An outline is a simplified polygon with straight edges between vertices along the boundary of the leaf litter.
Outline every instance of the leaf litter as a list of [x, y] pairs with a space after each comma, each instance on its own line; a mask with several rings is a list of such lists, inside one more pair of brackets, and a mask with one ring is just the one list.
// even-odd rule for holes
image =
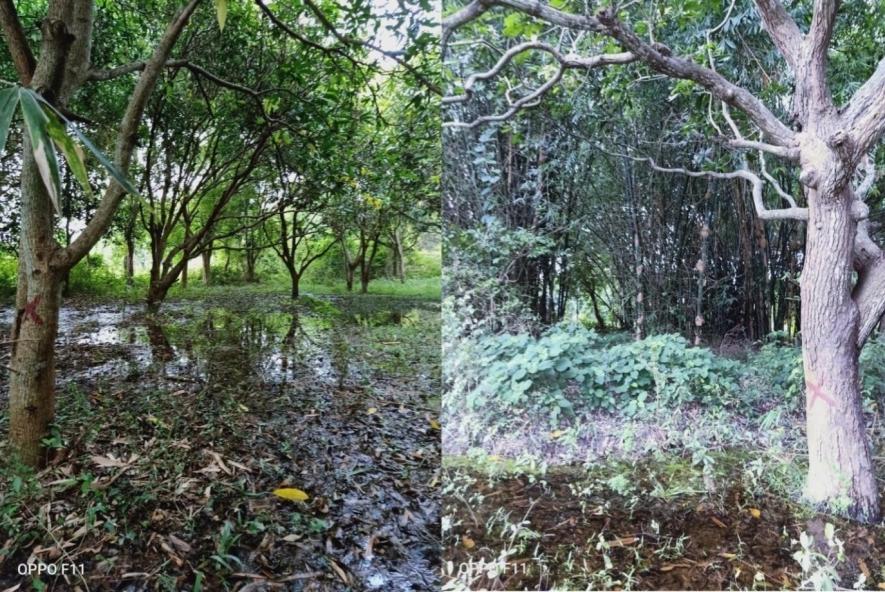
[[[426, 590], [438, 587], [439, 561], [439, 313], [438, 304], [394, 298], [332, 297], [292, 306], [285, 298], [241, 295], [202, 303], [170, 302], [156, 318], [128, 305], [76, 305], [63, 309], [58, 351], [59, 409], [48, 468], [35, 475], [21, 477], [21, 471], [3, 464], [0, 500], [0, 589], [20, 583], [16, 565], [30, 561], [83, 563], [83, 576], [42, 576], [47, 589], [112, 590]], [[6, 375], [0, 375], [0, 392], [5, 393]]]

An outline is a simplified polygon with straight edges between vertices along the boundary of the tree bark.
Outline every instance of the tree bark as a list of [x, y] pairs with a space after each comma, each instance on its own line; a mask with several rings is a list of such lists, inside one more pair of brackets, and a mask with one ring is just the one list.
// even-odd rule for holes
[[211, 248], [202, 253], [202, 277], [203, 283], [207, 286], [211, 284], [211, 257], [212, 253]]
[[124, 264], [126, 283], [129, 287], [133, 285], [134, 277], [134, 266], [135, 246], [134, 239], [128, 235], [126, 238], [126, 252]]
[[856, 342], [859, 320], [857, 305], [851, 297], [852, 267], [855, 225], [850, 212], [851, 195], [823, 196], [808, 191], [810, 210], [805, 262], [800, 283], [802, 308], [801, 323], [806, 390], [806, 414], [809, 461], [806, 495], [811, 502], [820, 507], [846, 514], [853, 519], [865, 522], [876, 522], [879, 517], [878, 493], [871, 453], [865, 432], [861, 401], [859, 370], [859, 353]]
[[10, 442], [22, 462], [30, 466], [40, 466], [46, 461], [41, 441], [47, 434], [54, 415], [54, 388], [55, 372], [54, 345], [57, 334], [61, 291], [61, 274], [49, 266], [52, 253], [57, 247], [53, 238], [53, 212], [50, 200], [39, 174], [30, 146], [30, 140], [25, 135], [21, 181], [22, 193], [22, 210], [19, 279], [16, 301], [17, 312], [12, 334], [13, 343], [9, 386]]

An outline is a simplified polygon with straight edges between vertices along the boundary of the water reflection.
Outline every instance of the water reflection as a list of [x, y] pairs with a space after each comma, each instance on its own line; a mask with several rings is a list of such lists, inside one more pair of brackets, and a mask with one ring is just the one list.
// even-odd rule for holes
[[422, 323], [439, 312], [432, 304], [380, 298], [332, 298], [311, 306], [293, 308], [281, 301], [277, 304], [253, 301], [218, 304], [169, 303], [161, 315], [146, 315], [140, 306], [109, 305], [87, 308], [63, 308], [60, 317], [59, 346], [59, 379], [65, 381], [122, 378], [128, 380], [163, 379], [219, 385], [249, 382], [284, 386], [301, 379], [317, 381], [341, 388], [346, 381], [360, 378], [361, 366], [353, 360], [355, 350], [352, 340], [361, 337], [362, 329], [389, 326], [406, 326]]

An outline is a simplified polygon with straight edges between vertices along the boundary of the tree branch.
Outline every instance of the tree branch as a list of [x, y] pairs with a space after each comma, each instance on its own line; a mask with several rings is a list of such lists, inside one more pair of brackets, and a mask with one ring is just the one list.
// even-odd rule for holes
[[517, 45], [506, 51], [492, 68], [484, 72], [473, 74], [465, 81], [463, 94], [443, 97], [443, 105], [469, 101], [474, 92], [474, 87], [477, 82], [487, 80], [499, 74], [517, 55], [533, 50], [537, 50], [549, 53], [559, 62], [559, 67], [555, 75], [533, 91], [510, 103], [509, 109], [501, 114], [480, 117], [470, 122], [445, 122], [444, 127], [465, 128], [473, 128], [485, 122], [499, 122], [507, 120], [522, 108], [535, 104], [537, 100], [558, 83], [567, 69], [587, 69], [616, 64], [626, 64], [635, 60], [634, 54], [628, 52], [609, 54], [602, 54], [586, 58], [563, 54], [549, 44], [533, 41]]
[[[190, 0], [169, 25], [150, 59], [145, 66], [131, 95], [117, 137], [115, 155], [115, 163], [124, 174], [128, 173], [131, 157], [135, 147], [138, 129], [149, 98], [155, 88], [161, 72], [175, 44], [201, 0]], [[125, 194], [125, 189], [112, 179], [93, 217], [79, 235], [66, 248], [58, 250], [53, 256], [52, 266], [62, 269], [69, 269], [86, 255], [109, 227], [119, 204]]]
[[793, 70], [797, 71], [800, 63], [803, 35], [794, 21], [779, 0], [754, 0], [758, 12], [762, 20], [763, 26], [778, 49]]
[[843, 124], [840, 129], [847, 129], [854, 140], [854, 148], [857, 154], [863, 154], [869, 151], [882, 137], [885, 132], [885, 57], [879, 63], [874, 73], [854, 94], [845, 108], [841, 120]]
[[778, 145], [791, 148], [795, 146], [795, 134], [785, 125], [756, 97], [747, 90], [732, 83], [716, 72], [686, 59], [670, 56], [670, 49], [658, 44], [652, 45], [644, 42], [631, 30], [617, 20], [611, 11], [603, 10], [598, 15], [599, 22], [606, 27], [607, 33], [615, 39], [625, 48], [632, 52], [640, 59], [656, 70], [671, 77], [693, 81], [705, 88], [718, 98], [729, 105], [739, 108], [767, 135]]
[[14, 65], [22, 85], [27, 87], [30, 83], [36, 66], [36, 61], [26, 38], [14, 4], [13, 0], [0, 0], [0, 23]]
[[658, 166], [651, 157], [640, 158], [627, 156], [631, 159], [648, 162], [653, 169], [661, 172], [682, 174], [693, 177], [699, 177], [725, 179], [732, 179], [739, 178], [749, 181], [751, 185], [754, 205], [758, 218], [765, 220], [780, 220], [784, 219], [801, 220], [808, 220], [808, 209], [798, 207], [770, 210], [765, 207], [763, 199], [763, 190], [764, 184], [761, 178], [747, 170], [738, 170], [730, 172], [702, 171], [692, 171], [682, 168], [670, 168]]

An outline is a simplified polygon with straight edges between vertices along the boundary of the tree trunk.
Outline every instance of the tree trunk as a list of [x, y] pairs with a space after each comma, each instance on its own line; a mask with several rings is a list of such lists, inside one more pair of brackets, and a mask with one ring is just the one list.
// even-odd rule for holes
[[12, 334], [12, 354], [9, 377], [10, 442], [22, 461], [29, 466], [41, 466], [45, 461], [45, 454], [41, 444], [54, 417], [54, 343], [57, 335], [62, 274], [48, 266], [51, 256], [57, 246], [53, 236], [53, 209], [48, 195], [39, 175], [28, 138], [25, 134], [21, 178], [22, 208], [19, 274], [16, 301], [17, 312]]
[[187, 288], [188, 284], [188, 265], [189, 261], [185, 263], [185, 264], [181, 274], [181, 288]]
[[291, 284], [291, 300], [297, 300], [300, 295], [300, 290], [299, 286], [300, 282], [300, 275], [296, 272], [290, 270]]
[[[707, 278], [706, 271], [708, 267], [708, 245], [710, 233], [710, 217], [709, 212], [706, 215], [700, 231], [701, 242], [700, 251], [700, 255], [695, 267], [697, 274], [696, 296], [694, 325], [695, 329], [694, 340], [694, 346], [700, 346], [702, 342], [703, 325], [705, 324], [705, 319], [703, 313], [703, 303]], [[710, 190], [708, 190], [708, 199], [710, 195]]]
[[126, 282], [127, 286], [132, 286], [134, 279], [134, 254], [135, 248], [134, 239], [127, 236], [126, 239], [126, 253], [124, 263]]
[[202, 253], [202, 279], [203, 283], [207, 286], [211, 284], [211, 260], [212, 250], [207, 250]]
[[360, 271], [361, 293], [366, 295], [368, 292], [368, 288], [370, 281], [370, 271], [368, 266], [363, 266]]
[[806, 389], [806, 413], [809, 461], [806, 495], [814, 504], [864, 522], [873, 522], [879, 519], [878, 492], [870, 448], [867, 441], [862, 412], [859, 375], [859, 354], [856, 342], [859, 328], [859, 313], [851, 294], [855, 224], [850, 212], [851, 196], [816, 196], [809, 193], [809, 216], [806, 257], [801, 279], [801, 326]]
[[400, 231], [398, 229], [394, 231], [395, 253], [395, 274], [401, 283], [405, 283], [405, 266], [404, 259], [405, 257], [402, 238], [400, 235]]

